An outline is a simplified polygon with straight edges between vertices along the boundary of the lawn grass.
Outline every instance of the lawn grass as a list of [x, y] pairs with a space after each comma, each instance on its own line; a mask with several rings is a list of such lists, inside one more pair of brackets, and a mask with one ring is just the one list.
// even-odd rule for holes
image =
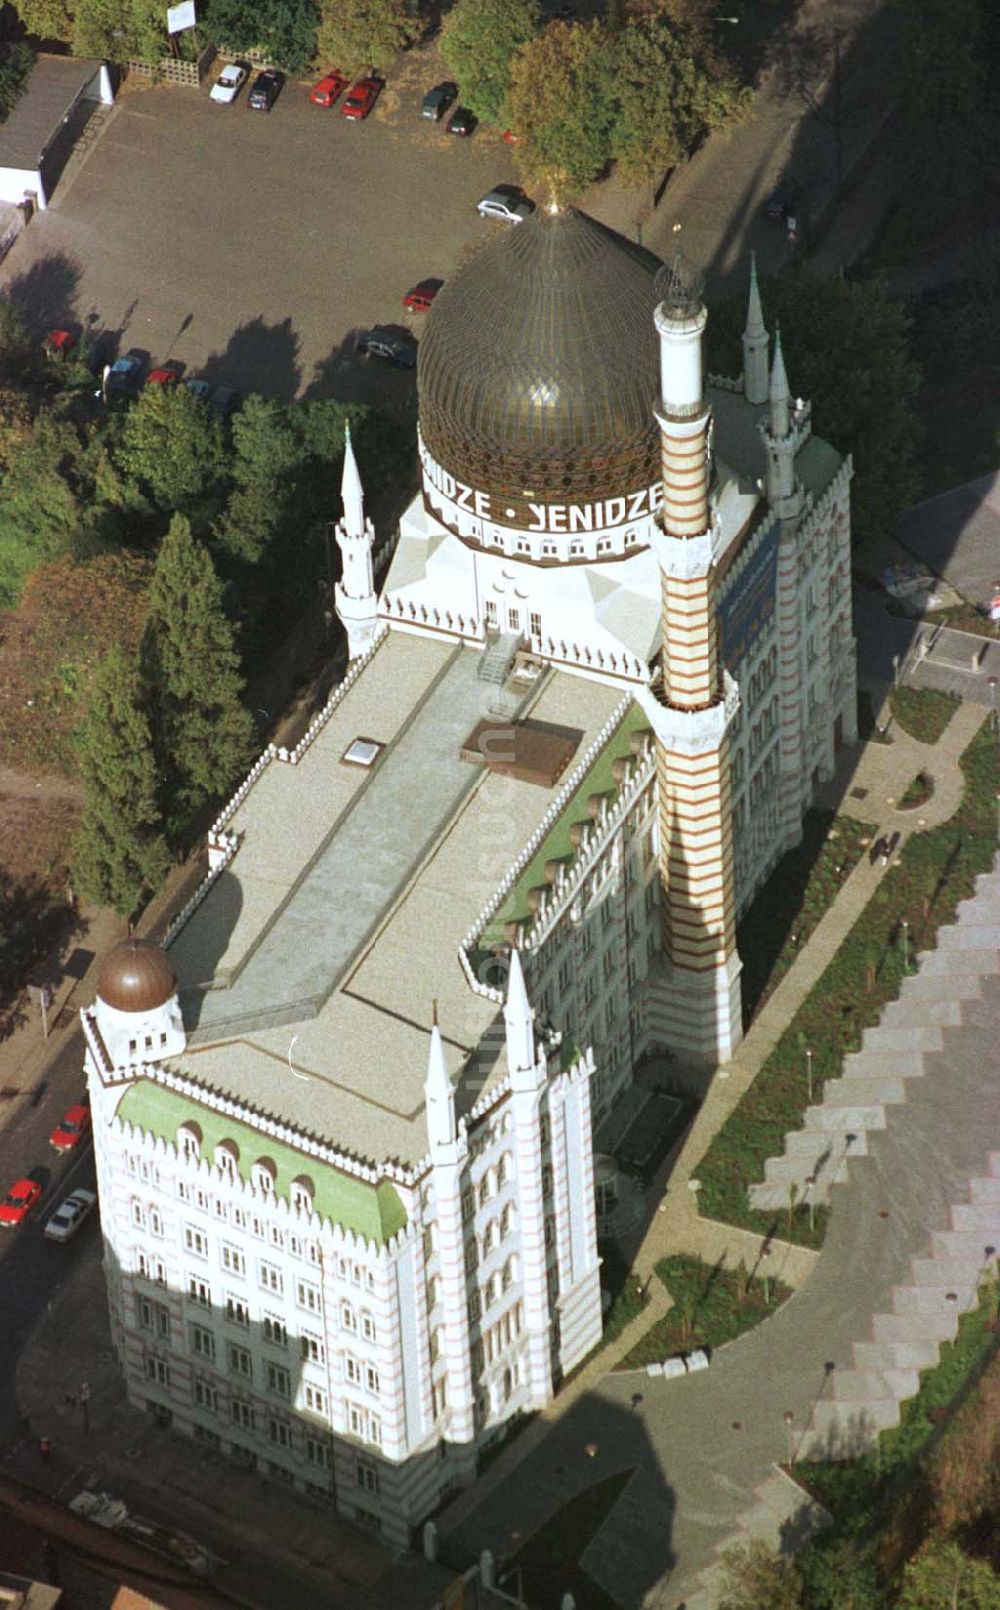
[[813, 1246], [821, 1244], [828, 1215], [817, 1208], [813, 1226], [801, 1205], [788, 1223], [788, 1214], [751, 1210], [746, 1187], [763, 1178], [766, 1158], [782, 1155], [785, 1133], [801, 1127], [808, 1100], [804, 1050], [812, 1049], [812, 1101], [820, 1102], [825, 1080], [840, 1075], [844, 1054], [859, 1048], [863, 1029], [877, 1022], [886, 1003], [897, 997], [904, 974], [903, 918], [909, 923], [909, 955], [934, 946], [939, 926], [953, 921], [959, 902], [973, 893], [975, 877], [992, 867], [997, 847], [996, 795], [1000, 781], [997, 746], [987, 724], [982, 725], [960, 760], [965, 782], [960, 806], [947, 824], [910, 836], [846, 939], [763, 1064], [752, 1085], [713, 1140], [695, 1172], [700, 1181], [699, 1209], [704, 1215]]
[[[504, 1566], [505, 1590], [513, 1597], [518, 1582], [509, 1573], [522, 1573], [520, 1602], [531, 1605], [559, 1606], [566, 1593], [571, 1593], [578, 1610], [621, 1610], [620, 1601], [614, 1599], [585, 1572], [579, 1562], [587, 1546], [607, 1517], [634, 1473], [631, 1467], [599, 1482], [570, 1499], [546, 1522], [542, 1525]], [[580, 1448], [578, 1457], [586, 1459], [585, 1451]]]
[[933, 744], [938, 742], [961, 703], [960, 699], [950, 694], [928, 689], [917, 689], [904, 685], [892, 689], [890, 696], [891, 709], [898, 724], [907, 734], [924, 743]]
[[599, 1249], [602, 1261], [601, 1274], [601, 1287], [612, 1294], [612, 1303], [605, 1317], [601, 1341], [596, 1351], [614, 1341], [628, 1325], [643, 1312], [649, 1302], [649, 1295], [642, 1283], [633, 1273], [616, 1244], [602, 1242]]
[[880, 1432], [876, 1448], [858, 1458], [841, 1461], [798, 1461], [794, 1473], [830, 1512], [839, 1531], [852, 1536], [867, 1531], [897, 1507], [904, 1487], [912, 1483], [915, 1466], [938, 1440], [944, 1426], [964, 1401], [969, 1387], [1000, 1346], [995, 1324], [998, 1299], [998, 1284], [992, 1280], [981, 1287], [978, 1307], [960, 1316], [956, 1340], [942, 1343], [939, 1363], [921, 1372], [919, 1392], [901, 1405], [900, 1424]]
[[659, 1260], [655, 1272], [675, 1301], [670, 1313], [655, 1323], [617, 1368], [635, 1369], [696, 1348], [715, 1349], [753, 1327], [773, 1313], [792, 1292], [773, 1277], [765, 1281], [759, 1274], [754, 1279], [745, 1268], [731, 1269], [709, 1264], [695, 1256], [678, 1255]]
[[874, 835], [875, 827], [828, 811], [809, 810], [804, 817], [802, 842], [782, 858], [750, 905], [738, 927], [738, 949], [743, 961], [741, 980], [744, 1026], [749, 1024], [792, 965], [800, 951], [834, 901], [842, 885]]

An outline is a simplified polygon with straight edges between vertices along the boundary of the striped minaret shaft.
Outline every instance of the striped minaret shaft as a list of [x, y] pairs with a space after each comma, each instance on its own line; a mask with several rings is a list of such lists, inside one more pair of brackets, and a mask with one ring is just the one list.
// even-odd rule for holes
[[[661, 570], [662, 622], [662, 684], [657, 691], [665, 713], [657, 731], [660, 862], [666, 953], [675, 971], [721, 977], [735, 958], [735, 910], [728, 744], [716, 612], [715, 583], [711, 541], [710, 470], [711, 414], [704, 391], [701, 338], [708, 319], [698, 291], [679, 262], [666, 278], [666, 294], [655, 312], [661, 355], [661, 400], [658, 415], [662, 444], [663, 496], [660, 537], [656, 544]], [[718, 1048], [724, 1057], [731, 1048], [730, 1027], [719, 1027]], [[734, 1015], [721, 1000], [719, 1004], [731, 1024]], [[738, 964], [736, 978], [738, 1020]]]

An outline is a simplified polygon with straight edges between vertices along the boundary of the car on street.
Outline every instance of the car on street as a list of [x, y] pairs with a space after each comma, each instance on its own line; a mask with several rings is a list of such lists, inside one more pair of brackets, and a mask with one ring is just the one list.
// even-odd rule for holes
[[340, 109], [342, 115], [350, 120], [361, 121], [369, 115], [382, 88], [382, 81], [371, 75], [357, 81], [341, 104]]
[[443, 284], [443, 280], [436, 278], [428, 278], [419, 282], [408, 291], [403, 299], [403, 306], [410, 311], [424, 313], [428, 312], [435, 297]]
[[42, 1194], [42, 1186], [38, 1181], [30, 1178], [22, 1178], [16, 1181], [0, 1202], [0, 1228], [9, 1229], [22, 1225]]
[[309, 98], [312, 103], [320, 107], [329, 108], [333, 106], [350, 81], [349, 77], [338, 70], [332, 68], [313, 88], [310, 93]]
[[166, 388], [176, 384], [180, 377], [178, 368], [164, 366], [152, 369], [146, 379], [146, 385]]
[[203, 378], [193, 377], [184, 382], [187, 390], [198, 400], [207, 403], [212, 393], [212, 384]]
[[400, 368], [409, 369], [415, 367], [417, 359], [417, 348], [408, 331], [385, 326], [376, 326], [359, 338], [358, 349], [362, 355], [378, 357]]
[[783, 223], [796, 211], [799, 199], [798, 185], [792, 180], [786, 177], [781, 180], [767, 198], [764, 204], [763, 212], [765, 217], [772, 222]]
[[42, 341], [43, 349], [47, 355], [55, 357], [66, 357], [77, 345], [76, 338], [71, 332], [63, 329], [53, 329], [48, 332]]
[[452, 82], [442, 82], [427, 92], [423, 98], [420, 115], [422, 119], [440, 121], [445, 112], [457, 100], [458, 86]]
[[270, 112], [284, 84], [284, 74], [274, 69], [268, 69], [259, 73], [253, 84], [248, 97], [247, 104], [250, 109]]
[[233, 62], [226, 65], [210, 91], [210, 99], [218, 104], [231, 104], [237, 97], [248, 76], [247, 70], [242, 64]]
[[529, 217], [535, 209], [534, 204], [519, 187], [504, 184], [496, 187], [486, 194], [477, 204], [477, 210], [482, 217], [514, 223], [518, 223]]
[[140, 383], [145, 361], [141, 354], [133, 350], [118, 358], [111, 366], [106, 379], [106, 391], [111, 392], [126, 393], [135, 391]]
[[47, 1238], [62, 1243], [69, 1241], [77, 1232], [95, 1207], [97, 1200], [96, 1192], [85, 1188], [77, 1188], [64, 1200], [46, 1224], [43, 1235]]
[[458, 107], [451, 115], [447, 124], [447, 133], [461, 137], [471, 136], [477, 126], [478, 120], [471, 111], [463, 107]]
[[72, 1150], [77, 1147], [90, 1130], [91, 1124], [90, 1108], [81, 1103], [70, 1107], [49, 1137], [49, 1144], [57, 1151], [62, 1152]]

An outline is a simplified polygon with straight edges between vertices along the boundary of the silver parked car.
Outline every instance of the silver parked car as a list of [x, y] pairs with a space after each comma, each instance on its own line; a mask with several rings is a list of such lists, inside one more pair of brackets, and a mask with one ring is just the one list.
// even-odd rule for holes
[[84, 1188], [77, 1188], [63, 1202], [47, 1223], [44, 1230], [45, 1237], [61, 1243], [69, 1241], [77, 1232], [96, 1205], [97, 1197], [94, 1191]]

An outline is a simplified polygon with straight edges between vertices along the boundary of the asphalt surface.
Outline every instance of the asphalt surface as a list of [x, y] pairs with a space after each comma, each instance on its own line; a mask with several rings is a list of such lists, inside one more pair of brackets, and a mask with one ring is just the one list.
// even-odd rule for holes
[[490, 187], [515, 177], [509, 150], [495, 133], [480, 129], [466, 141], [418, 117], [428, 69], [415, 66], [388, 83], [370, 118], [359, 124], [309, 104], [306, 84], [287, 83], [271, 114], [248, 111], [245, 92], [229, 107], [211, 103], [208, 88], [127, 88], [83, 165], [68, 170], [47, 211], [34, 217], [0, 268], [0, 287], [23, 301], [41, 329], [73, 323], [116, 333], [121, 351], [136, 346], [157, 362], [175, 358], [212, 380], [284, 398], [301, 392], [406, 405], [415, 390], [413, 376], [355, 355], [356, 333], [378, 322], [419, 331], [421, 315], [405, 314], [401, 300], [411, 285], [428, 276], [443, 276], [502, 225], [480, 220], [474, 205]]

